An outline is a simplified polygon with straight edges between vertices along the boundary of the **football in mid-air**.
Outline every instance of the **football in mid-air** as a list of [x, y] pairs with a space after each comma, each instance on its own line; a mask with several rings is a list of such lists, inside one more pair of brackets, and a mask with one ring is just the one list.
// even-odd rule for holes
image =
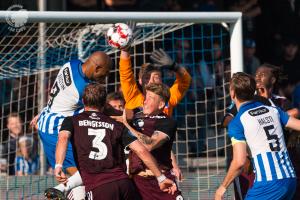
[[132, 31], [129, 26], [123, 23], [117, 23], [115, 24], [109, 28], [106, 34], [108, 44], [112, 47], [115, 48], [120, 48], [118, 49], [125, 47], [132, 38]]

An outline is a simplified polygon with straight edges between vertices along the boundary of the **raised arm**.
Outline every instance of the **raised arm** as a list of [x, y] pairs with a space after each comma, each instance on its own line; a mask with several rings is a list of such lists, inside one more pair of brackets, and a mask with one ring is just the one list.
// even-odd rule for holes
[[143, 103], [143, 95], [141, 91], [139, 89], [135, 79], [131, 63], [130, 55], [129, 51], [121, 50], [120, 63], [119, 70], [121, 87], [126, 104], [125, 107], [129, 109], [133, 109], [138, 105], [142, 105]]
[[160, 49], [153, 52], [150, 58], [153, 62], [155, 66], [165, 68], [169, 70], [174, 71], [176, 74], [176, 79], [173, 85], [170, 89], [171, 96], [169, 102], [169, 104], [173, 107], [177, 105], [184, 96], [190, 85], [192, 79], [190, 75], [184, 67], [180, 67], [177, 63], [173, 61], [169, 55], [162, 49]]

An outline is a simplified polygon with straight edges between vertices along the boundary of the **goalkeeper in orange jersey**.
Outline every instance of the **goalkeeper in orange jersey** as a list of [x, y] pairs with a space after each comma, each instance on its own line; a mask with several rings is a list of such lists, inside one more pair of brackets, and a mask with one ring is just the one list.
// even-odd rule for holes
[[[152, 61], [152, 63], [146, 63], [142, 65], [141, 71], [139, 74], [139, 83], [144, 91], [145, 86], [151, 83], [162, 83], [162, 74], [161, 70], [164, 68], [176, 72], [176, 79], [174, 83], [170, 89], [170, 98], [168, 104], [165, 106], [164, 113], [170, 116], [172, 115], [173, 108], [179, 103], [184, 96], [189, 87], [191, 83], [191, 76], [184, 67], [180, 67], [177, 63], [173, 61], [167, 53], [164, 50], [160, 49], [153, 52], [150, 58]], [[126, 103], [125, 106], [126, 109], [134, 109], [142, 106], [144, 101], [144, 96], [143, 91], [141, 91], [135, 79], [131, 62], [130, 55], [130, 48], [126, 48], [121, 50], [119, 71], [120, 75], [120, 79], [121, 87], [124, 97]], [[177, 165], [176, 161], [175, 156], [172, 151], [171, 157], [172, 159], [173, 171], [180, 182], [182, 179], [182, 175], [180, 170]], [[134, 32], [134, 25], [131, 25], [131, 28]]]
[[[184, 67], [180, 67], [177, 63], [173, 61], [167, 53], [164, 50], [160, 49], [153, 52], [150, 58], [154, 63], [147, 63], [143, 64], [141, 69], [144, 72], [139, 74], [139, 82], [143, 89], [149, 83], [162, 83], [162, 74], [161, 72], [162, 68], [168, 69], [176, 73], [176, 79], [174, 83], [170, 89], [171, 96], [167, 107], [164, 111], [167, 115], [171, 116], [173, 109], [181, 100], [184, 96], [190, 85], [191, 81], [191, 76]], [[121, 50], [120, 63], [120, 79], [121, 87], [124, 97], [126, 103], [125, 108], [132, 109], [143, 106], [144, 97], [143, 93], [140, 89], [135, 79], [131, 63], [129, 49], [125, 50]]]

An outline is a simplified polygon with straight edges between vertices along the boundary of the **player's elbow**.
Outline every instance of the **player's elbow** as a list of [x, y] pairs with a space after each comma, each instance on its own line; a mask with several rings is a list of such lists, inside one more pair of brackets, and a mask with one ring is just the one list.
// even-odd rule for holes
[[238, 169], [242, 169], [246, 162], [246, 157], [244, 158], [235, 159], [232, 161], [236, 168]]
[[135, 152], [138, 156], [139, 157], [141, 158], [142, 157], [148, 154], [149, 154], [149, 150], [145, 147], [141, 148], [143, 147], [136, 149], [135, 148]]

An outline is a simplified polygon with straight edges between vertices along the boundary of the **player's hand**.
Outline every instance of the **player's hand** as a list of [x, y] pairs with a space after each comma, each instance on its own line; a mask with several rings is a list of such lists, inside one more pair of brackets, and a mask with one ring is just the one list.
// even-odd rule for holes
[[167, 178], [165, 180], [160, 183], [159, 184], [160, 189], [165, 192], [169, 192], [168, 193], [173, 195], [177, 190], [177, 187], [175, 183], [171, 180]]
[[67, 177], [63, 171], [62, 168], [63, 167], [57, 166], [54, 171], [54, 175], [55, 175], [57, 181], [61, 183], [64, 183], [64, 185], [67, 181]]
[[128, 41], [127, 45], [125, 47], [121, 48], [121, 51], [129, 52], [130, 50], [131, 45], [136, 38], [137, 38], [141, 31], [141, 30], [136, 28], [136, 22], [130, 21], [128, 22], [127, 23], [128, 27], [131, 29], [132, 33], [132, 37], [130, 41]]
[[224, 195], [226, 191], [226, 188], [225, 187], [221, 185], [216, 191], [215, 196], [215, 200], [222, 200]]
[[160, 49], [153, 51], [150, 57], [150, 58], [152, 61], [154, 66], [161, 68], [162, 67], [166, 68], [170, 70], [176, 71], [178, 68], [178, 66], [164, 50], [160, 48]]
[[182, 173], [179, 167], [174, 167], [172, 170], [172, 171], [176, 177], [179, 182], [181, 182], [183, 179], [184, 178]]
[[31, 120], [30, 125], [32, 128], [38, 129], [38, 124], [37, 123], [39, 116], [40, 115], [37, 115]]

